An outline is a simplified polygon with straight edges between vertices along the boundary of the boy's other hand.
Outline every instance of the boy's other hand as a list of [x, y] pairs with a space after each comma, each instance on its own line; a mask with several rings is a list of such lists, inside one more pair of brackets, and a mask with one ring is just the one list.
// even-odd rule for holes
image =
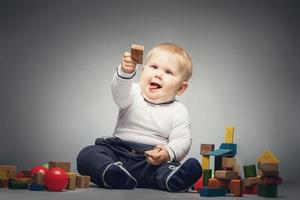
[[155, 165], [159, 165], [164, 163], [170, 160], [169, 154], [166, 148], [162, 145], [157, 145], [153, 150], [145, 151], [146, 159], [150, 164]]
[[123, 72], [130, 74], [134, 72], [136, 68], [137, 62], [131, 57], [131, 53], [127, 52], [126, 51], [123, 55], [121, 68]]

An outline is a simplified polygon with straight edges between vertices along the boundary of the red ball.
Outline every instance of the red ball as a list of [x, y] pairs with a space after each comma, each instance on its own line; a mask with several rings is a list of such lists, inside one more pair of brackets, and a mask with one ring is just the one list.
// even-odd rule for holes
[[39, 166], [35, 166], [35, 167], [31, 169], [30, 174], [30, 175], [34, 175], [32, 174], [39, 172], [45, 175], [46, 175], [49, 170], [45, 167], [41, 165], [37, 165]]
[[55, 167], [50, 169], [49, 170], [44, 179], [46, 188], [51, 191], [62, 191], [67, 185], [68, 181], [68, 177], [66, 173], [63, 169]]

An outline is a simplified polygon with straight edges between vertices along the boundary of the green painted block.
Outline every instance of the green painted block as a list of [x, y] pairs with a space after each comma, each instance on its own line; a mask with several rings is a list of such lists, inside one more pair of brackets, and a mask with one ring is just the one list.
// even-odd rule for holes
[[205, 197], [213, 197], [222, 196], [226, 196], [226, 189], [221, 187], [217, 187], [211, 188], [207, 187], [203, 187], [199, 190], [200, 196]]
[[258, 196], [267, 197], [276, 197], [277, 195], [277, 185], [273, 184], [259, 184], [258, 189]]
[[243, 166], [244, 172], [244, 174], [245, 178], [254, 177], [258, 176], [257, 175], [256, 170], [256, 166], [254, 165], [246, 165], [248, 166]]
[[26, 182], [11, 180], [9, 180], [8, 184], [8, 188], [11, 189], [27, 189], [28, 187], [28, 183]]
[[212, 176], [212, 170], [210, 169], [204, 169], [203, 172], [203, 186], [208, 186], [209, 178], [213, 177]]

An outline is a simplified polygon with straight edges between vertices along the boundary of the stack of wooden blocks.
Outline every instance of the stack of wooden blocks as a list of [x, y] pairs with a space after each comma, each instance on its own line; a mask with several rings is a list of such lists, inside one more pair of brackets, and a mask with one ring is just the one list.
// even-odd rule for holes
[[[209, 197], [218, 196], [225, 196], [228, 192], [233, 194], [233, 196], [238, 197], [244, 196], [242, 191], [243, 185], [240, 174], [240, 165], [236, 164], [236, 160], [234, 157], [236, 154], [237, 145], [233, 143], [234, 127], [226, 127], [225, 138], [225, 143], [221, 143], [220, 149], [214, 150], [214, 144], [201, 144], [200, 153], [202, 156], [203, 180], [203, 186], [205, 187], [200, 188], [199, 192], [201, 196]], [[210, 156], [214, 156], [215, 158], [214, 170], [210, 169]]]
[[[8, 165], [0, 165], [0, 188], [19, 189], [28, 189], [34, 191], [41, 191], [45, 190], [45, 184], [44, 180], [45, 176], [44, 174], [39, 172], [32, 174], [28, 171], [22, 171], [16, 172], [16, 166]], [[89, 176], [81, 176], [75, 173], [76, 172], [71, 172], [71, 162], [54, 161], [50, 161], [47, 165], [49, 169], [56, 167], [60, 168], [64, 170], [68, 176], [68, 183], [65, 189], [70, 190], [74, 190], [77, 188], [89, 188], [90, 178]]]

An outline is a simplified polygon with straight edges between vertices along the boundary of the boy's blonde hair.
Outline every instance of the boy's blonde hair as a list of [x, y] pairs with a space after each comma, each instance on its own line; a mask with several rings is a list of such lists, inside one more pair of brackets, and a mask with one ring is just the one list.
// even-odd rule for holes
[[146, 62], [147, 64], [152, 55], [155, 50], [160, 49], [170, 52], [173, 55], [177, 57], [179, 68], [184, 71], [184, 81], [188, 81], [190, 78], [192, 74], [193, 68], [192, 60], [190, 56], [186, 50], [179, 46], [175, 44], [171, 43], [163, 43], [156, 46], [149, 51], [146, 58]]

